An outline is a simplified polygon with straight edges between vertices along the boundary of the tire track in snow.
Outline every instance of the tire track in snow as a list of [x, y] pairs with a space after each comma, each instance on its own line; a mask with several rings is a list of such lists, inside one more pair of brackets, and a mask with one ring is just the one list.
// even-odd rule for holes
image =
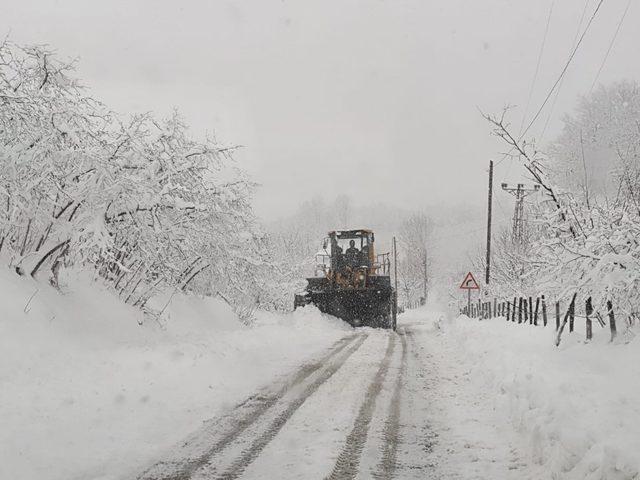
[[220, 480], [230, 480], [238, 478], [242, 475], [244, 471], [259, 455], [262, 451], [277, 434], [299, 407], [342, 367], [348, 358], [359, 349], [363, 342], [367, 339], [368, 335], [361, 335], [347, 350], [347, 352], [337, 361], [328, 365], [311, 384], [309, 384], [299, 396], [289, 403], [286, 409], [279, 414], [269, 425], [266, 430], [251, 442], [248, 448], [242, 451], [241, 455], [224, 471], [219, 474], [203, 472], [205, 478], [214, 478]]
[[338, 480], [353, 479], [357, 474], [361, 455], [365, 445], [370, 423], [372, 418], [376, 400], [381, 390], [392, 358], [395, 345], [395, 334], [390, 334], [388, 338], [388, 343], [385, 355], [375, 376], [368, 389], [363, 403], [357, 416], [352, 429], [348, 436], [345, 444], [330, 475], [326, 477], [326, 480]]
[[415, 326], [421, 326], [423, 323], [404, 324], [406, 338], [408, 346], [407, 353], [407, 360], [408, 366], [405, 375], [405, 400], [404, 407], [401, 412], [401, 428], [403, 440], [403, 448], [397, 452], [395, 476], [399, 478], [421, 480], [450, 478], [437, 470], [437, 459], [433, 457], [434, 446], [438, 440], [438, 433], [432, 424], [433, 408], [430, 401], [431, 396], [440, 389], [435, 382], [439, 375], [437, 371], [438, 364], [432, 360], [430, 354], [424, 351], [424, 347], [417, 339]]
[[400, 406], [402, 385], [403, 384], [406, 370], [407, 352], [406, 330], [403, 328], [399, 335], [401, 342], [402, 349], [399, 372], [394, 385], [394, 390], [389, 407], [389, 411], [382, 437], [384, 441], [384, 445], [382, 450], [380, 463], [378, 465], [376, 470], [373, 474], [373, 478], [377, 480], [384, 480], [391, 479], [396, 469], [398, 442], [399, 444], [400, 420], [400, 416], [401, 410]]
[[242, 402], [221, 418], [209, 420], [206, 426], [193, 434], [182, 443], [177, 452], [172, 453], [172, 459], [159, 461], [136, 478], [139, 480], [188, 480], [199, 469], [209, 463], [211, 459], [242, 435], [251, 425], [264, 416], [266, 412], [283, 398], [291, 388], [302, 383], [343, 352], [347, 346], [352, 345], [352, 351], [338, 364], [340, 365], [365, 341], [366, 335], [350, 335], [337, 341], [326, 355], [305, 365], [297, 371], [293, 375], [285, 384], [275, 392], [265, 389]]

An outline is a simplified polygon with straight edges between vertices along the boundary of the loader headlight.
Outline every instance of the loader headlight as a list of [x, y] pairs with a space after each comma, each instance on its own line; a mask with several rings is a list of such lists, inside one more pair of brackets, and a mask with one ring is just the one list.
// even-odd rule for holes
[[358, 275], [358, 277], [360, 281], [364, 281], [365, 277], [365, 275], [361, 273], [361, 274]]

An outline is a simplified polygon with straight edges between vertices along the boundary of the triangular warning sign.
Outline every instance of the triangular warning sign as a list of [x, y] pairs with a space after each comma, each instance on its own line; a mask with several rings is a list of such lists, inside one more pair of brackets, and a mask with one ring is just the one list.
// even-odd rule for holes
[[474, 277], [470, 271], [465, 277], [462, 283], [459, 288], [461, 289], [472, 290], [479, 290], [480, 288]]

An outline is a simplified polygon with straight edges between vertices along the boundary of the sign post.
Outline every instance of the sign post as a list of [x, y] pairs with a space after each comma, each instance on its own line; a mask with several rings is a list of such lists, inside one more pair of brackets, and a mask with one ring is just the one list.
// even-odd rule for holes
[[471, 290], [479, 290], [480, 288], [473, 275], [471, 272], [468, 272], [461, 284], [459, 288], [465, 290], [467, 290], [468, 294], [468, 300], [467, 315], [470, 315], [471, 309]]

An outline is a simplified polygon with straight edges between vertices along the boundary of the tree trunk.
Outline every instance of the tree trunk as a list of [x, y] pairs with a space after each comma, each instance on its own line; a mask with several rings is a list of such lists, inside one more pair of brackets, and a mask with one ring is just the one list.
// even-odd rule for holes
[[39, 270], [47, 259], [53, 255], [56, 251], [65, 246], [71, 241], [69, 240], [65, 240], [57, 245], [51, 249], [40, 259], [32, 270], [30, 274], [33, 278]]

